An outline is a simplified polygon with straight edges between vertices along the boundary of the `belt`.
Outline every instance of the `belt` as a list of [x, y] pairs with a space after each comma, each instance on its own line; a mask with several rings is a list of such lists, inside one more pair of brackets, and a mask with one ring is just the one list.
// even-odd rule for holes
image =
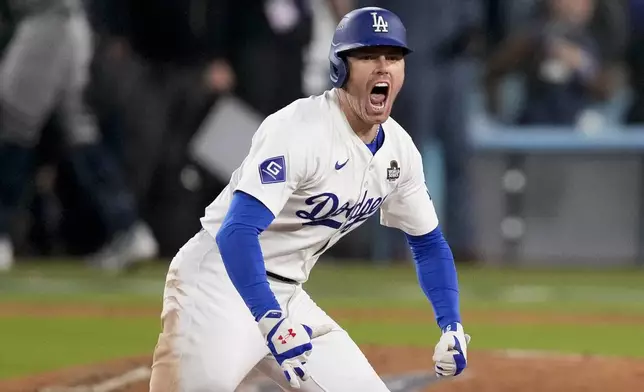
[[268, 277], [285, 283], [292, 284], [298, 284], [298, 282], [292, 279], [281, 276], [276, 274], [269, 271], [266, 272], [266, 273]]

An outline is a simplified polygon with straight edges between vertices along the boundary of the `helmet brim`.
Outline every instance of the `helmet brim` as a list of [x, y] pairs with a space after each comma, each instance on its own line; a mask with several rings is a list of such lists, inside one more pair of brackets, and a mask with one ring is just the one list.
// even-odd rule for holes
[[347, 55], [347, 52], [358, 49], [362, 48], [373, 47], [391, 47], [400, 48], [403, 52], [403, 56], [413, 52], [413, 51], [404, 44], [398, 40], [386, 37], [380, 37], [375, 40], [370, 40], [363, 42], [359, 42], [342, 45], [336, 48], [336, 55]]

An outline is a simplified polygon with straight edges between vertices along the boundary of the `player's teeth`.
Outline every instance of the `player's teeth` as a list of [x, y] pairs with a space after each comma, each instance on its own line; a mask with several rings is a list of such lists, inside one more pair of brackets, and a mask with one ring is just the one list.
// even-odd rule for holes
[[375, 85], [377, 87], [388, 87], [388, 84], [384, 82], [380, 82]]

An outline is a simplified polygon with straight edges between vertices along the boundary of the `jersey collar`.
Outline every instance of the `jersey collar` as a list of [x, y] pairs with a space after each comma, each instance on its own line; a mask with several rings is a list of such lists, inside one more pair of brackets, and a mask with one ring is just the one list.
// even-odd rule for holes
[[[382, 145], [375, 155], [371, 153], [368, 147], [357, 135], [352, 129], [347, 120], [339, 105], [339, 99], [337, 89], [335, 88], [329, 91], [329, 99], [333, 121], [334, 128], [346, 143], [361, 145], [361, 151], [367, 154], [371, 157], [378, 155], [383, 150], [388, 146], [390, 137], [386, 136]], [[381, 132], [386, 132], [387, 126], [387, 121], [381, 125]]]

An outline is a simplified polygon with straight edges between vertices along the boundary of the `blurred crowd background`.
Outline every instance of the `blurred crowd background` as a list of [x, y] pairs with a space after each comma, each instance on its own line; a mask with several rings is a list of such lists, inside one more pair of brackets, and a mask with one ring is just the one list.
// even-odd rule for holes
[[[458, 261], [610, 264], [639, 262], [644, 248], [642, 187], [644, 147], [644, 55], [644, 0], [58, 0], [0, 0], [0, 251], [0, 267], [9, 268], [14, 256], [53, 257], [81, 256], [102, 269], [120, 269], [137, 258], [170, 257], [199, 229], [203, 210], [226, 185], [230, 171], [244, 158], [256, 121], [297, 99], [329, 89], [327, 52], [335, 26], [344, 13], [361, 6], [381, 6], [396, 12], [406, 25], [413, 54], [406, 58], [406, 82], [392, 114], [410, 133], [424, 156], [427, 180], [445, 232]], [[384, 262], [408, 258], [403, 236], [371, 220], [330, 251], [332, 256]]]

